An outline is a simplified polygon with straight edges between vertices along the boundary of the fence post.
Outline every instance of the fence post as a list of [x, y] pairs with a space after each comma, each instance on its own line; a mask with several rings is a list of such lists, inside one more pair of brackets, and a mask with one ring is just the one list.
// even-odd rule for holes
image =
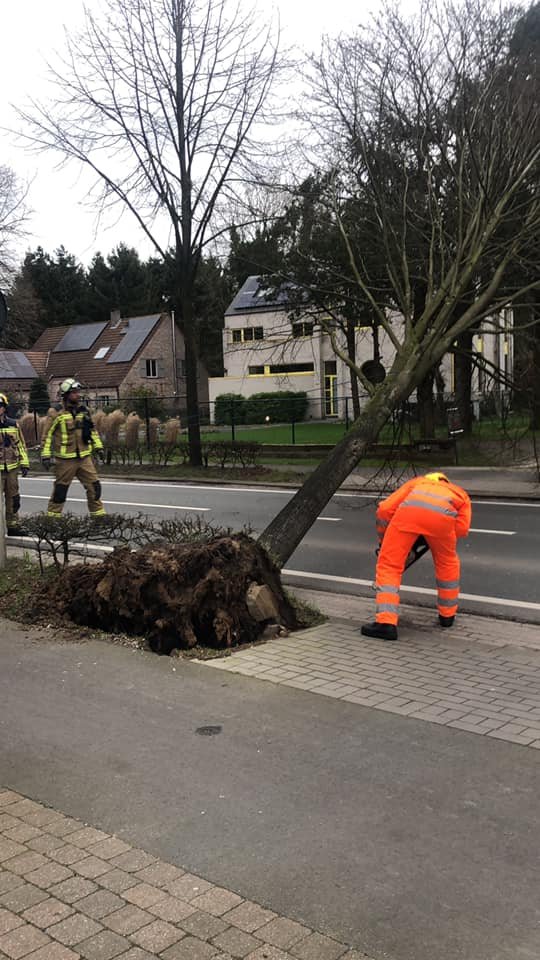
[[292, 415], [291, 425], [292, 439], [292, 445], [295, 445], [295, 425], [294, 412]]
[[234, 398], [231, 402], [230, 409], [231, 433], [231, 442], [235, 443], [235, 403]]
[[345, 422], [346, 432], [348, 431], [349, 427], [349, 417], [348, 396], [345, 396]]
[[3, 473], [0, 473], [0, 569], [4, 569], [6, 565], [7, 561], [6, 536], [5, 507], [4, 488], [4, 480]]
[[150, 449], [151, 444], [150, 437], [149, 406], [148, 401], [148, 397], [144, 395], [144, 414], [146, 426], [146, 432], [147, 448]]

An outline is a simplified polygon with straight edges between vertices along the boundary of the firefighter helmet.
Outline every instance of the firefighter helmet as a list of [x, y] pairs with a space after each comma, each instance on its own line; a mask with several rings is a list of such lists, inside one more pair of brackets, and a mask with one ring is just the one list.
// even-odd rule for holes
[[6, 407], [8, 406], [8, 400], [7, 396], [3, 393], [0, 393], [0, 405], [2, 405]]
[[60, 384], [59, 390], [62, 397], [66, 396], [68, 394], [72, 391], [81, 389], [81, 385], [76, 379], [68, 378]]
[[437, 482], [449, 482], [448, 477], [444, 473], [440, 472], [433, 472], [425, 475], [425, 479]]

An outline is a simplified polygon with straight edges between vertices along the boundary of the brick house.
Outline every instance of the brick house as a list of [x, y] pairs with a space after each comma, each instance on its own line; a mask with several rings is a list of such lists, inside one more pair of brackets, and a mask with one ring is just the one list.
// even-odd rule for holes
[[[6, 390], [12, 400], [22, 404], [28, 399], [28, 392], [32, 379], [39, 375], [47, 381], [51, 402], [57, 401], [59, 384], [67, 377], [74, 377], [82, 383], [86, 397], [102, 406], [131, 396], [142, 387], [152, 390], [157, 396], [169, 400], [169, 409], [181, 411], [185, 408], [185, 348], [183, 335], [170, 313], [163, 313], [140, 317], [122, 318], [119, 311], [112, 311], [109, 322], [80, 324], [46, 328], [29, 351], [2, 351], [0, 355], [14, 354], [22, 355], [26, 364], [22, 361], [17, 365], [12, 361], [14, 376], [4, 379], [0, 359], [0, 390]], [[208, 404], [208, 375], [201, 362], [199, 368], [199, 398], [202, 405]], [[15, 376], [24, 372], [31, 376]]]
[[14, 350], [0, 350], [0, 392], [4, 393], [11, 399], [23, 400], [27, 399], [32, 381], [39, 375], [39, 368], [40, 356], [37, 365], [30, 351]]

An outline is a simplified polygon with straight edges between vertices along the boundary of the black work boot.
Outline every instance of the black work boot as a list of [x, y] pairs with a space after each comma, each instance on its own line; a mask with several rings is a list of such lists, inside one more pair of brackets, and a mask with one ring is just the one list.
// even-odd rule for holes
[[442, 616], [444, 615], [439, 614], [439, 625], [444, 628], [447, 628], [453, 626], [455, 618], [453, 615], [448, 617]]
[[398, 638], [397, 630], [396, 626], [392, 624], [372, 622], [361, 627], [361, 631], [362, 635], [388, 641], [396, 641]]

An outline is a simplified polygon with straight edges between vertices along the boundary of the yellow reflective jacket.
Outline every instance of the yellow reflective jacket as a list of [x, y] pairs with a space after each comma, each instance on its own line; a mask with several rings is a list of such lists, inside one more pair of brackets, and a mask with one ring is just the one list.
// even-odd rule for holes
[[87, 408], [82, 405], [73, 410], [64, 408], [58, 412], [49, 427], [46, 434], [41, 455], [44, 458], [50, 458], [53, 453], [56, 458], [64, 459], [84, 458], [91, 455], [94, 451], [103, 449], [103, 445], [98, 433], [95, 428]]
[[25, 467], [29, 467], [29, 460], [25, 442], [16, 420], [6, 417], [0, 422], [0, 469], [10, 471], [16, 469], [21, 466]]

